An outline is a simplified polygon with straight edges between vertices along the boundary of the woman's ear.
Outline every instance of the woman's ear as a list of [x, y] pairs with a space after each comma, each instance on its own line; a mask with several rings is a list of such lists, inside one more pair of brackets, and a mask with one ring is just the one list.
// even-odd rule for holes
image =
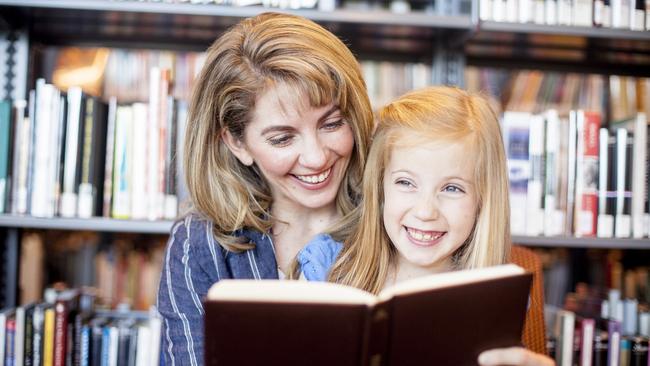
[[245, 144], [243, 141], [235, 137], [225, 128], [221, 135], [221, 138], [228, 148], [237, 158], [241, 163], [247, 166], [251, 166], [254, 161]]

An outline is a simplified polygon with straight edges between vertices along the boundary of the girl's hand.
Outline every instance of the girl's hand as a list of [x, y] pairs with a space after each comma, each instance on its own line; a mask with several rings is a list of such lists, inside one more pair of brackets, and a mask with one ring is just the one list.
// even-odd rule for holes
[[478, 361], [481, 366], [495, 366], [500, 365], [523, 366], [555, 366], [554, 360], [545, 355], [535, 353], [522, 347], [512, 347], [510, 348], [506, 348], [494, 349], [482, 352], [479, 356]]

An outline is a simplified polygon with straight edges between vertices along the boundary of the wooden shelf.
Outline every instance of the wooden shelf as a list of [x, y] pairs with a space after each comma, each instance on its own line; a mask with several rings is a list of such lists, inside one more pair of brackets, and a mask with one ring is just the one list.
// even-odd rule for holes
[[26, 216], [0, 215], [0, 227], [13, 228], [47, 229], [64, 230], [80, 230], [106, 232], [124, 232], [154, 234], [169, 234], [173, 221], [162, 220], [158, 221], [136, 220], [124, 220], [105, 218], [90, 218], [86, 219], [76, 218], [41, 218]]
[[540, 236], [536, 237], [526, 236], [512, 236], [512, 242], [520, 245], [536, 247], [550, 247], [557, 248], [561, 247], [568, 248], [589, 248], [612, 249], [635, 249], [650, 250], [650, 239], [646, 238], [642, 239], [620, 238], [589, 238], [567, 237], [546, 237]]
[[474, 27], [470, 16], [443, 16], [432, 13], [418, 12], [399, 14], [384, 10], [357, 10], [339, 9], [329, 12], [307, 9], [280, 9], [257, 6], [239, 7], [208, 4], [96, 0], [0, 0], [0, 17], [16, 28], [30, 28], [30, 39], [34, 44], [55, 45], [79, 45], [128, 48], [138, 47], [203, 51], [223, 32], [244, 18], [271, 11], [300, 15], [318, 22], [338, 36], [359, 55], [380, 55], [384, 58], [409, 59], [431, 59], [436, 38], [460, 39]]
[[[91, 218], [87, 219], [75, 218], [39, 218], [27, 216], [0, 215], [0, 227], [13, 228], [47, 229], [64, 230], [84, 230], [104, 232], [125, 232], [155, 234], [168, 234], [174, 221], [164, 220], [157, 221], [137, 220], [124, 220], [105, 218]], [[526, 246], [541, 247], [592, 248], [613, 249], [643, 249], [650, 250], [650, 239], [593, 238], [561, 237], [549, 237], [513, 236], [512, 241], [517, 244]]]

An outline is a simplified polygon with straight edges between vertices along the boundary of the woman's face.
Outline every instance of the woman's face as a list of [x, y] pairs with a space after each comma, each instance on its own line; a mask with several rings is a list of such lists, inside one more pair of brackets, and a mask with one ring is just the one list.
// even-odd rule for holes
[[248, 165], [256, 164], [270, 186], [274, 208], [283, 207], [293, 210], [329, 208], [335, 208], [335, 199], [349, 163], [354, 144], [353, 132], [348, 122], [344, 120], [338, 106], [332, 103], [319, 107], [310, 107], [308, 97], [296, 97], [295, 91], [286, 86], [280, 85], [263, 93], [257, 100], [251, 121], [246, 127], [242, 141], [234, 139], [227, 132], [225, 138], [227, 144], [242, 163]]

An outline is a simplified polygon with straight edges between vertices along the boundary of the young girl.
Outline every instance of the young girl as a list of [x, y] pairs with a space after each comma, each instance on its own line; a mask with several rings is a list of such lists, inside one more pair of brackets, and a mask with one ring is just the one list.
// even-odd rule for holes
[[[299, 253], [298, 261], [306, 278], [312, 280], [328, 280], [353, 286], [374, 293], [397, 282], [432, 273], [497, 265], [508, 261], [511, 243], [509, 225], [508, 179], [502, 138], [496, 116], [482, 97], [449, 87], [434, 87], [406, 94], [382, 109], [379, 114], [378, 124], [364, 172], [360, 222], [343, 246], [326, 235], [317, 236]], [[520, 348], [485, 351], [478, 360], [483, 365], [553, 365], [552, 359]]]

